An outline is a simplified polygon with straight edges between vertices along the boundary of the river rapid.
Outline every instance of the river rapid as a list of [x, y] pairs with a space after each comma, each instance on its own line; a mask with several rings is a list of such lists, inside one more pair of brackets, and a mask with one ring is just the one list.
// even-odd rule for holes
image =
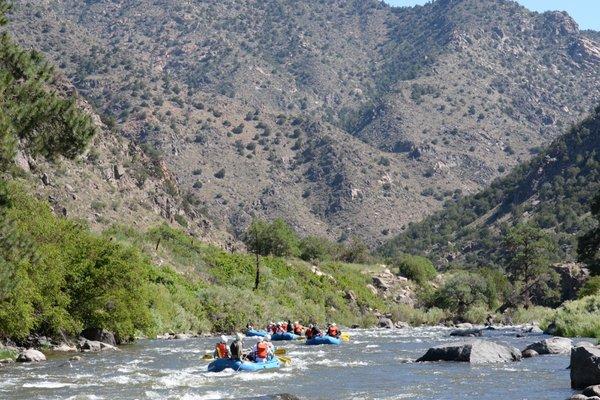
[[[122, 347], [122, 351], [81, 355], [83, 360], [68, 362], [70, 355], [49, 357], [49, 361], [37, 364], [9, 365], [0, 367], [0, 399], [177, 399], [192, 400], [251, 397], [280, 393], [289, 393], [308, 399], [415, 399], [564, 400], [571, 395], [567, 355], [546, 355], [508, 364], [472, 365], [465, 363], [412, 363], [432, 346], [461, 339], [449, 337], [450, 329], [437, 327], [394, 330], [351, 330], [351, 341], [339, 346], [307, 346], [300, 342], [275, 342], [287, 350], [294, 363], [279, 370], [256, 373], [206, 373], [207, 362], [200, 357], [214, 346], [215, 339], [199, 338], [180, 340], [143, 340], [133, 345]], [[517, 338], [515, 329], [506, 328], [484, 332], [484, 339], [505, 342], [522, 349], [527, 345], [547, 337], [541, 334]], [[245, 348], [256, 342], [249, 337], [245, 342]]]

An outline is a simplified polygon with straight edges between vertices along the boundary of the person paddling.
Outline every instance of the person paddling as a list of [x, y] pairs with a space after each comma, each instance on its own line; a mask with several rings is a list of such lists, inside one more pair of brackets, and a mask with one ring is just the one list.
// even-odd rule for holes
[[332, 323], [328, 325], [327, 335], [329, 336], [334, 337], [338, 338], [337, 337], [341, 336], [341, 330], [337, 327], [336, 323]]
[[243, 336], [241, 333], [237, 333], [236, 336], [236, 340], [231, 343], [230, 348], [230, 357], [234, 360], [241, 360], [243, 357]]
[[301, 336], [303, 332], [303, 328], [299, 321], [296, 321], [294, 324], [293, 329], [293, 333], [297, 335]]
[[[268, 344], [263, 337], [259, 337], [258, 341], [254, 347], [253, 348], [252, 352], [254, 356], [254, 361], [258, 363], [263, 363], [267, 360], [269, 353], [269, 346]], [[269, 337], [268, 334], [267, 337]]]
[[287, 332], [289, 333], [293, 333], [294, 329], [293, 325], [291, 321], [292, 320], [288, 320], [287, 325]]
[[216, 344], [214, 354], [214, 358], [218, 358], [221, 359], [225, 358], [229, 358], [229, 352], [227, 344], [227, 339], [224, 335], [220, 337], [220, 341]]

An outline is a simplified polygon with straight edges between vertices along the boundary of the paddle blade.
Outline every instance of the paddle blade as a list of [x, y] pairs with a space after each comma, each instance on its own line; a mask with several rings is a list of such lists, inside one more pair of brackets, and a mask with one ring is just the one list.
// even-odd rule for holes
[[346, 342], [350, 341], [350, 335], [346, 333], [343, 333], [340, 338], [341, 338], [341, 340]]
[[275, 351], [275, 355], [283, 355], [287, 354], [287, 352], [285, 348], [277, 348]]
[[204, 360], [212, 360], [213, 358], [214, 357], [210, 354], [204, 354], [202, 358]]
[[288, 364], [289, 366], [292, 362], [291, 358], [286, 356], [277, 356], [280, 362], [287, 366]]

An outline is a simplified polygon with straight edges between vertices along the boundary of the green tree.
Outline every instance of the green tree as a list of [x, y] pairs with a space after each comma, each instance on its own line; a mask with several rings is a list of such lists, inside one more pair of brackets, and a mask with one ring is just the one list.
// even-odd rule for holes
[[368, 263], [371, 258], [370, 252], [368, 246], [360, 239], [356, 237], [352, 237], [349, 244], [344, 249], [341, 257], [342, 261], [353, 263]]
[[251, 224], [244, 236], [244, 241], [249, 250], [254, 253], [264, 256], [272, 255], [277, 256], [294, 256], [298, 255], [299, 249], [299, 240], [295, 231], [281, 218], [277, 218], [270, 223], [262, 220], [254, 220]]
[[506, 259], [506, 270], [509, 278], [515, 288], [515, 301], [529, 307], [532, 303], [532, 297], [534, 293], [541, 294], [548, 298], [556, 297], [556, 291], [551, 288], [551, 284], [556, 284], [559, 275], [551, 269], [550, 261], [551, 255], [555, 250], [555, 246], [549, 235], [539, 228], [529, 224], [519, 224], [508, 231], [503, 242], [503, 248]]
[[434, 303], [436, 306], [450, 311], [459, 317], [463, 317], [470, 307], [477, 305], [488, 305], [494, 300], [486, 279], [482, 276], [476, 273], [470, 273], [466, 271], [461, 271], [452, 275], [438, 291], [434, 294]]
[[300, 258], [306, 261], [324, 261], [330, 258], [330, 254], [331, 246], [328, 240], [324, 238], [315, 236], [308, 236], [300, 240], [299, 248], [300, 252]]
[[600, 194], [598, 194], [592, 204], [591, 209], [592, 214], [598, 222], [598, 226], [592, 229], [580, 238], [578, 244], [578, 259], [589, 267], [593, 275], [600, 275]]

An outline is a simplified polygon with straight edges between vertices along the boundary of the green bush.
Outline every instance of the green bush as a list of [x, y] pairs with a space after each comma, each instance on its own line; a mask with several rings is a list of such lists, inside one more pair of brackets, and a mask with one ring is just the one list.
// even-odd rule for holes
[[437, 272], [431, 261], [424, 257], [405, 254], [401, 254], [392, 261], [392, 265], [397, 268], [399, 274], [422, 285], [432, 280], [437, 276]]
[[580, 290], [577, 297], [581, 298], [594, 295], [599, 295], [600, 293], [600, 276], [594, 276], [589, 279]]
[[300, 240], [299, 247], [299, 254], [300, 258], [306, 261], [324, 261], [331, 258], [330, 254], [331, 252], [331, 247], [329, 243], [326, 239], [320, 237], [312, 236], [308, 236]]
[[600, 339], [600, 306], [600, 295], [595, 295], [582, 298], [578, 300], [565, 303], [556, 313], [554, 321], [556, 325], [558, 335], [569, 337], [591, 337]]
[[495, 301], [492, 297], [492, 294], [484, 277], [478, 274], [464, 271], [459, 271], [451, 276], [437, 292], [434, 296], [434, 304], [441, 308], [449, 311], [461, 318], [465, 316], [467, 310], [477, 306], [486, 306]]

